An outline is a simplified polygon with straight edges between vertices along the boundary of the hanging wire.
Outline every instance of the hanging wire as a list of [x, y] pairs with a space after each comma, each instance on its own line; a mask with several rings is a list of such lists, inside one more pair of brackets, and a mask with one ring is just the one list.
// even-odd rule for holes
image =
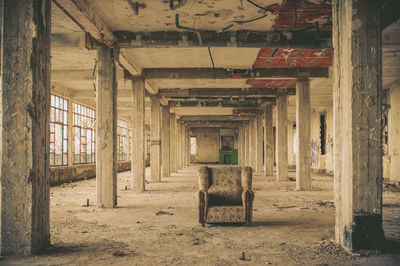
[[208, 50], [209, 54], [212, 64], [214, 76], [214, 79], [216, 79], [216, 73], [213, 57], [212, 56], [210, 47], [208, 47]]

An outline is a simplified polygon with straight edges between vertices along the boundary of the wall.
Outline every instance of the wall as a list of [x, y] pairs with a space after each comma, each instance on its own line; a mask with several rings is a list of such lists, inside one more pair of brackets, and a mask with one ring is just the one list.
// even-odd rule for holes
[[[51, 186], [59, 185], [65, 183], [77, 181], [85, 179], [96, 178], [96, 164], [84, 164], [82, 165], [67, 166], [55, 167], [50, 167], [50, 182]], [[131, 161], [125, 161], [123, 162], [117, 162], [117, 172], [129, 171], [131, 168]]]
[[[329, 107], [324, 110], [317, 111], [313, 109], [311, 113], [311, 134], [312, 156], [312, 169], [316, 171], [325, 172], [329, 174], [333, 174], [333, 107]], [[325, 155], [321, 155], [321, 148], [320, 127], [321, 123], [320, 121], [320, 117], [323, 113], [325, 114], [326, 128], [326, 139], [325, 137], [326, 143]]]
[[192, 131], [192, 136], [196, 136], [196, 155], [192, 157], [192, 163], [217, 163], [219, 160], [220, 135], [220, 130], [213, 128], [193, 128]]
[[400, 81], [398, 81], [392, 85], [390, 89], [390, 99], [389, 122], [389, 144], [390, 166], [390, 182], [395, 183], [400, 186], [400, 118], [399, 120], [400, 114]]

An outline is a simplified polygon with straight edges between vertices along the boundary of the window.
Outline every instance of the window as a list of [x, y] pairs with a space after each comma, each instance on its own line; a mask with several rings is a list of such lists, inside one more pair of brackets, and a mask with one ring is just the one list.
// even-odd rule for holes
[[326, 153], [326, 125], [325, 114], [321, 114], [320, 117], [320, 137], [321, 147], [320, 145], [321, 151], [321, 155], [325, 155]]
[[78, 164], [93, 163], [95, 162], [95, 111], [92, 109], [76, 103], [73, 103], [73, 125], [74, 147], [74, 164]]
[[129, 124], [129, 144], [128, 142], [129, 148], [129, 160], [132, 160], [132, 135], [133, 133], [132, 128], [132, 124]]
[[191, 155], [196, 155], [196, 137], [191, 137], [190, 140], [191, 141], [190, 152]]
[[63, 166], [68, 165], [68, 102], [66, 99], [53, 95], [51, 95], [50, 116], [50, 166]]
[[127, 122], [126, 122], [122, 120], [118, 120], [117, 125], [117, 160], [119, 161], [123, 161], [127, 160]]

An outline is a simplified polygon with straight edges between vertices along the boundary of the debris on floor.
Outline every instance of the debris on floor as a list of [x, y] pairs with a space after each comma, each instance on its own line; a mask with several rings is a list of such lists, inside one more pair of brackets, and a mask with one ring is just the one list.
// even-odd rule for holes
[[115, 251], [111, 254], [115, 257], [121, 257], [125, 255], [124, 251], [118, 250]]
[[173, 213], [163, 211], [159, 211], [155, 214], [159, 216], [162, 215], [173, 215]]

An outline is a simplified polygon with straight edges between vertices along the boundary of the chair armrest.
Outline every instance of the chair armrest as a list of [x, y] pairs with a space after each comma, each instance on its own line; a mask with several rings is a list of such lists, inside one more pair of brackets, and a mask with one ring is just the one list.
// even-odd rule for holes
[[199, 190], [197, 193], [198, 200], [199, 214], [199, 223], [203, 224], [201, 225], [204, 226], [205, 224], [206, 217], [207, 211], [208, 201], [209, 195], [207, 191], [203, 190]]
[[247, 166], [248, 167], [243, 167], [241, 173], [241, 185], [243, 189], [243, 190], [252, 189], [252, 168]]
[[248, 226], [251, 223], [252, 219], [252, 213], [253, 201], [255, 196], [253, 191], [251, 189], [247, 189], [242, 192], [242, 199], [243, 209], [245, 218], [245, 222]]
[[207, 191], [210, 185], [210, 170], [208, 167], [204, 166], [205, 167], [200, 167], [198, 170], [198, 176], [199, 190]]

